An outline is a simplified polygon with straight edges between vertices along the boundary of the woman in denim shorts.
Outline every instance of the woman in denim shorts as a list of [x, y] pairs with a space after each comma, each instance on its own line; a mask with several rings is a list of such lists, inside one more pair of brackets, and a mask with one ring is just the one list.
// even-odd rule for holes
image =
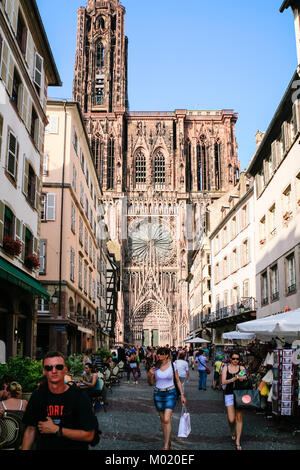
[[246, 377], [238, 377], [237, 375], [244, 367], [239, 364], [240, 360], [239, 353], [233, 352], [230, 355], [230, 363], [225, 365], [222, 370], [222, 386], [224, 393], [225, 404], [227, 411], [229, 425], [231, 430], [232, 440], [235, 441], [237, 451], [238, 450], [242, 450], [241, 443], [240, 443], [243, 424], [243, 420], [242, 411], [235, 408], [234, 393], [233, 394], [234, 387], [234, 383], [238, 380], [242, 381], [246, 379]]
[[174, 381], [174, 374], [181, 396], [181, 401], [183, 405], [187, 402], [184, 396], [176, 365], [173, 365], [170, 358], [170, 350], [167, 348], [159, 348], [157, 353], [158, 361], [149, 371], [147, 375], [149, 385], [156, 385], [154, 389], [154, 401], [156, 408], [159, 413], [162, 428], [164, 436], [164, 445], [163, 450], [169, 450], [171, 446], [171, 417], [177, 401], [177, 393]]

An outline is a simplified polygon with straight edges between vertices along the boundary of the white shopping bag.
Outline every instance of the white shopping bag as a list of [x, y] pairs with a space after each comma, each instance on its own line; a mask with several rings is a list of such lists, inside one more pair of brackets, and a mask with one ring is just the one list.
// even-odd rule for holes
[[187, 438], [189, 435], [191, 431], [190, 415], [187, 411], [186, 407], [184, 406], [183, 405], [179, 426], [178, 433], [178, 437], [180, 437]]

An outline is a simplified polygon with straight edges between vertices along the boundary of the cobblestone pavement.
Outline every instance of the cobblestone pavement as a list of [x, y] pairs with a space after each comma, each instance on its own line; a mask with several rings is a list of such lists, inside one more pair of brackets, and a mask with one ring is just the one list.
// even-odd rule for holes
[[[102, 434], [100, 444], [92, 450], [140, 450], [157, 451], [162, 449], [163, 443], [163, 437], [160, 427], [159, 417], [153, 402], [153, 388], [147, 384], [145, 371], [142, 366], [142, 374], [138, 384], [125, 384], [125, 375], [121, 381], [121, 385], [113, 385], [112, 392], [108, 392], [109, 406], [106, 413], [102, 410], [97, 414]], [[177, 437], [181, 409], [181, 405], [177, 404], [172, 419], [172, 450], [184, 451], [207, 450], [234, 450], [234, 446], [231, 440], [226, 412], [224, 405], [222, 392], [211, 389], [213, 373], [208, 376], [207, 391], [198, 391], [198, 372], [190, 369], [191, 379], [186, 385], [187, 408], [191, 416], [191, 433], [187, 439]], [[283, 422], [277, 422], [273, 419], [267, 419], [264, 414], [251, 411], [245, 411], [242, 439], [242, 446], [244, 450], [300, 450], [300, 433], [293, 433], [292, 429]]]

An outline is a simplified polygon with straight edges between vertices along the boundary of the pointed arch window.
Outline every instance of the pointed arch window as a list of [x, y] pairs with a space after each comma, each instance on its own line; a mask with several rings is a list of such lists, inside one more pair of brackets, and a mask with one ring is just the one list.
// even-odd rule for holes
[[107, 189], [113, 189], [114, 187], [114, 140], [111, 136], [108, 141], [107, 154]]
[[98, 178], [101, 185], [103, 184], [103, 146], [104, 148], [103, 142], [98, 138], [96, 137], [92, 139], [92, 153], [94, 158], [94, 162]]
[[104, 59], [105, 49], [101, 41], [102, 40], [99, 40], [96, 45], [96, 66], [97, 68], [101, 68], [104, 67]]
[[208, 158], [209, 152], [205, 136], [202, 135], [200, 138], [200, 141], [197, 146], [197, 190], [199, 191], [210, 190], [209, 167], [209, 163]]
[[221, 142], [217, 141], [214, 146], [214, 150], [215, 166], [215, 186], [216, 190], [220, 190], [221, 188], [221, 176], [220, 157], [220, 143]]
[[146, 159], [142, 151], [141, 150], [137, 153], [135, 161], [135, 179], [136, 185], [145, 184], [146, 182]]
[[187, 140], [185, 148], [186, 160], [186, 189], [187, 191], [191, 191], [192, 187], [192, 177], [191, 158], [191, 144], [190, 140]]
[[165, 183], [165, 158], [161, 151], [158, 151], [155, 156], [154, 163], [154, 184], [157, 185], [164, 185]]

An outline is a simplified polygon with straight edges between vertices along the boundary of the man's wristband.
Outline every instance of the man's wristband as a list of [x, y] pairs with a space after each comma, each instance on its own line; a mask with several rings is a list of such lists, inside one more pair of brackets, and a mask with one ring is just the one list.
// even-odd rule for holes
[[56, 437], [60, 437], [59, 438], [63, 437], [62, 431], [62, 427], [63, 426], [59, 425], [59, 428], [57, 432], [55, 433]]

